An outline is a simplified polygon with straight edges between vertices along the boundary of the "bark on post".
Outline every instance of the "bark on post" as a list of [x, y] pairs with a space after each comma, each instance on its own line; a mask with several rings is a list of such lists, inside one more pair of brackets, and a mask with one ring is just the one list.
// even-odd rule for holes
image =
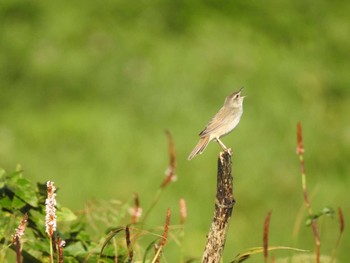
[[217, 191], [216, 196], [214, 216], [209, 232], [207, 239], [207, 243], [203, 254], [202, 263], [219, 263], [222, 255], [224, 248], [226, 236], [233, 207], [235, 200], [233, 196], [233, 179], [231, 174], [232, 166], [231, 157], [229, 152], [225, 151], [220, 153], [220, 157], [218, 159], [217, 184]]

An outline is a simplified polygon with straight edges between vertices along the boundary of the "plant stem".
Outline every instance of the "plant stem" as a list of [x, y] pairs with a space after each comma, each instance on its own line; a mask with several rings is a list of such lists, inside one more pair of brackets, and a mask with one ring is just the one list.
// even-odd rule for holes
[[53, 257], [53, 246], [52, 237], [49, 237], [50, 241], [50, 263], [53, 263], [54, 262]]
[[[310, 218], [312, 218], [313, 214], [311, 207], [311, 204], [308, 197], [307, 188], [306, 177], [305, 168], [305, 164], [303, 156], [304, 150], [303, 146], [302, 131], [301, 123], [299, 122], [297, 125], [297, 140], [298, 144], [297, 149], [297, 153], [299, 157], [301, 168], [302, 190], [303, 190], [304, 202], [309, 214]], [[311, 224], [314, 236], [316, 248], [315, 247], [316, 259], [316, 263], [320, 263], [320, 246], [321, 244], [316, 220], [312, 220]]]

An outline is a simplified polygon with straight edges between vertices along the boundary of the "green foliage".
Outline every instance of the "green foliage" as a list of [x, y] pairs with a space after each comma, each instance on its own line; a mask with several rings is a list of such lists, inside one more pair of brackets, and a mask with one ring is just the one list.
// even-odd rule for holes
[[[143, 246], [147, 247], [141, 257], [145, 263], [150, 258], [154, 258], [154, 246], [163, 239], [163, 235], [152, 234], [153, 230], [147, 230], [135, 224], [131, 227], [115, 227], [123, 222], [129, 222], [130, 217], [127, 211], [130, 207], [129, 203], [123, 204], [112, 200], [108, 202], [93, 202], [87, 205], [83, 216], [78, 217], [69, 209], [58, 204], [56, 211], [58, 229], [54, 234], [53, 242], [55, 262], [59, 262], [58, 249], [59, 239], [64, 240], [66, 244], [63, 248], [64, 262], [115, 262], [117, 256], [118, 262], [133, 262], [134, 247]], [[24, 214], [28, 215], [24, 235], [20, 236], [21, 248], [21, 256], [24, 262], [53, 262], [50, 260], [51, 246], [50, 239], [45, 229], [46, 203], [47, 192], [45, 184], [38, 184], [34, 188], [30, 181], [24, 178], [22, 172], [19, 167], [15, 173], [7, 174], [1, 168], [0, 173], [0, 261], [5, 262], [8, 257], [8, 247], [15, 251], [17, 246], [14, 240], [15, 230]], [[156, 197], [148, 211], [151, 211], [158, 202], [162, 192], [166, 185], [163, 184], [157, 192]], [[87, 231], [87, 226], [98, 232], [98, 238], [92, 236], [91, 231]], [[162, 250], [158, 249], [156, 253], [160, 254]], [[167, 230], [170, 225], [166, 224]], [[30, 198], [27, 193], [32, 194]], [[108, 234], [103, 237], [103, 233]], [[168, 179], [168, 183], [172, 180]], [[130, 236], [132, 231], [132, 239]]]
[[[231, 263], [240, 263], [245, 261], [255, 254], [262, 254], [264, 250], [264, 248], [262, 247], [255, 247], [247, 250], [238, 254]], [[305, 250], [295, 248], [279, 246], [270, 246], [268, 249], [268, 251], [279, 250], [288, 250], [302, 252], [308, 252]]]
[[312, 221], [317, 220], [322, 216], [324, 216], [333, 217], [335, 213], [333, 208], [328, 207], [324, 207], [320, 212], [316, 213], [311, 216], [308, 217], [305, 223], [307, 227], [308, 226], [311, 226]]
[[[21, 169], [11, 174], [6, 174], [4, 170], [1, 170], [0, 209], [0, 232], [2, 263], [6, 258], [6, 251], [8, 247], [15, 250], [15, 245], [11, 245], [12, 241], [11, 233], [12, 234], [22, 218], [24, 213], [28, 213], [28, 225], [24, 235], [22, 253], [24, 262], [49, 262], [49, 238], [45, 232], [45, 199], [47, 194], [45, 190], [45, 184], [38, 184], [36, 188], [32, 185], [30, 181], [24, 178]], [[83, 220], [77, 220], [77, 216], [69, 209], [58, 204], [57, 215], [57, 220], [59, 225], [65, 232], [56, 232], [66, 241], [67, 245], [64, 249], [65, 262], [81, 262], [88, 258], [97, 262], [99, 245], [92, 241], [85, 228], [85, 224]], [[108, 262], [108, 258], [103, 262]]]

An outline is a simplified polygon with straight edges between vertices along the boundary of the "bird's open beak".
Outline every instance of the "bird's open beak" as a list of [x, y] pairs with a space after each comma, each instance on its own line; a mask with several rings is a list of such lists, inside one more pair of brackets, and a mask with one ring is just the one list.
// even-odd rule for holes
[[[239, 89], [239, 95], [241, 92], [244, 88], [245, 87], [241, 87], [240, 91]], [[244, 99], [244, 98], [248, 96], [239, 96]]]

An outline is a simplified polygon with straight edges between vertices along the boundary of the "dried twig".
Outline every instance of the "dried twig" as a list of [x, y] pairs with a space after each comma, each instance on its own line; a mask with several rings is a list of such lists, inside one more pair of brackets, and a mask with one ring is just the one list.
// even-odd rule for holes
[[344, 218], [342, 210], [339, 206], [338, 208], [338, 212], [339, 220], [340, 225], [339, 223], [340, 228], [339, 231], [340, 229], [340, 234], [343, 234], [345, 226]]
[[130, 231], [129, 226], [126, 226], [125, 230], [126, 242], [127, 247], [128, 251], [128, 261], [126, 262], [132, 262], [133, 260], [133, 252], [130, 236]]
[[130, 209], [132, 218], [131, 220], [133, 225], [134, 224], [138, 223], [138, 221], [142, 214], [142, 208], [140, 207], [140, 203], [138, 194], [136, 193], [134, 193], [134, 207]]
[[165, 223], [163, 233], [160, 242], [155, 246], [156, 254], [153, 261], [156, 263], [159, 263], [159, 260], [161, 252], [164, 246], [166, 245], [169, 228], [170, 222], [170, 218], [171, 212], [170, 214], [170, 209], [168, 208], [166, 217], [166, 221]]
[[271, 215], [272, 211], [269, 211], [265, 219], [264, 224], [263, 239], [264, 257], [265, 263], [267, 263], [268, 257], [268, 238], [269, 230]]
[[344, 232], [345, 224], [343, 213], [341, 208], [339, 206], [338, 208], [339, 226], [339, 235], [337, 239], [337, 241], [332, 253], [331, 263], [334, 262], [335, 259], [336, 251], [340, 243], [341, 239], [342, 236]]
[[57, 240], [58, 256], [58, 263], [63, 263], [64, 261], [63, 252], [63, 248], [65, 245], [65, 241], [61, 239], [59, 235], [57, 236]]
[[176, 158], [174, 144], [172, 136], [170, 132], [168, 131], [166, 131], [167, 137], [168, 137], [169, 151], [169, 164], [168, 168], [166, 172], [166, 176], [164, 180], [161, 185], [161, 188], [165, 188], [169, 183], [175, 180], [176, 180], [175, 170], [176, 168]]
[[180, 224], [183, 225], [185, 224], [185, 222], [187, 215], [186, 203], [184, 198], [181, 198], [179, 202], [180, 206]]

